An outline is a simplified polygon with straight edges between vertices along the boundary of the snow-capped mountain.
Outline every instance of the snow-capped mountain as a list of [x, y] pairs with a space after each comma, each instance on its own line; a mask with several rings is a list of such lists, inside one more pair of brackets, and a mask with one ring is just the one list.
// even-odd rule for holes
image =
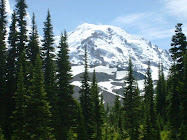
[[71, 62], [74, 64], [83, 64], [84, 47], [87, 46], [89, 57], [89, 63], [92, 65], [108, 65], [112, 67], [122, 68], [126, 68], [129, 57], [130, 55], [136, 70], [140, 71], [144, 70], [147, 66], [146, 65], [148, 60], [150, 60], [153, 66], [158, 66], [159, 62], [163, 63], [165, 69], [168, 69], [170, 66], [170, 62], [171, 60], [168, 52], [159, 48], [155, 45], [151, 44], [151, 42], [143, 38], [134, 36], [129, 34], [120, 28], [112, 26], [106, 25], [97, 25], [89, 24], [85, 23], [77, 27], [74, 31], [69, 34], [68, 41], [70, 49]]
[[124, 78], [127, 74], [126, 70], [128, 65], [129, 56], [131, 57], [134, 68], [136, 78], [138, 82], [140, 89], [143, 89], [143, 80], [147, 67], [147, 63], [150, 59], [151, 63], [151, 68], [152, 72], [153, 80], [157, 80], [158, 76], [158, 66], [160, 61], [163, 65], [166, 74], [171, 64], [171, 59], [169, 53], [165, 50], [163, 50], [154, 45], [149, 41], [143, 38], [131, 35], [126, 32], [121, 28], [108, 25], [95, 25], [86, 23], [79, 26], [73, 31], [68, 34], [68, 41], [70, 53], [70, 61], [73, 65], [72, 68], [72, 72], [74, 76], [73, 84], [79, 87], [80, 85], [80, 74], [84, 71], [83, 63], [85, 46], [87, 47], [88, 57], [88, 62], [90, 65], [89, 73], [93, 72], [93, 68], [95, 67], [97, 74], [98, 83], [101, 90], [108, 93], [103, 96], [106, 100], [110, 93], [115, 95], [115, 91], [122, 92], [122, 88], [125, 84], [124, 82]]

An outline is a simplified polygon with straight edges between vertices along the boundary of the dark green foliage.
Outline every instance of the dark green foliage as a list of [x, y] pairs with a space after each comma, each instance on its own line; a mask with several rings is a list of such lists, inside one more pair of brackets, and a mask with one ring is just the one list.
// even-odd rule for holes
[[0, 126], [0, 138], [1, 140], [5, 140], [4, 137], [3, 133], [2, 133], [3, 131]]
[[55, 51], [54, 50], [54, 48], [53, 44], [54, 46], [54, 41], [53, 36], [54, 38], [53, 31], [53, 27], [51, 21], [51, 17], [49, 9], [48, 11], [46, 21], [44, 23], [44, 29], [43, 27], [44, 34], [43, 41], [42, 39], [43, 44], [42, 47], [43, 45], [43, 50], [45, 51], [44, 55], [44, 59], [50, 57], [50, 58], [54, 58], [54, 56], [51, 52]]
[[91, 93], [93, 97], [91, 98], [93, 98], [94, 108], [94, 117], [95, 133], [95, 139], [100, 140], [102, 139], [102, 129], [104, 122], [104, 112], [103, 108], [104, 108], [102, 101], [103, 102], [101, 99], [103, 98], [101, 96], [103, 95], [99, 95], [99, 91], [96, 79], [96, 74], [94, 69], [93, 75], [91, 87]]
[[[24, 50], [21, 55], [20, 55], [18, 60], [20, 64], [21, 63], [22, 65], [23, 70], [24, 82], [25, 83], [27, 90], [30, 85], [30, 76], [32, 69], [30, 69], [29, 65], [30, 67], [28, 60], [27, 62], [27, 57], [25, 53], [25, 50]], [[19, 66], [21, 65], [18, 65], [18, 70], [19, 68]]]
[[144, 111], [145, 115], [144, 130], [144, 140], [148, 140], [153, 139], [157, 140], [160, 139], [159, 136], [160, 138], [156, 122], [156, 118], [155, 114], [156, 116], [154, 109], [154, 105], [153, 98], [154, 92], [153, 87], [153, 83], [151, 75], [150, 62], [148, 62], [148, 67], [146, 75], [145, 83], [145, 87], [144, 104], [144, 109], [145, 107]]
[[6, 131], [5, 136], [6, 137], [10, 137], [11, 131], [11, 122], [10, 118], [14, 109], [15, 105], [15, 100], [14, 102], [13, 95], [15, 94], [17, 87], [17, 78], [18, 70], [17, 53], [17, 47], [18, 33], [16, 30], [17, 26], [16, 25], [16, 17], [15, 10], [12, 15], [12, 19], [10, 27], [9, 35], [8, 39], [9, 45], [9, 49], [7, 52], [7, 62], [6, 66], [7, 80], [6, 84], [8, 88], [7, 87], [6, 95], [4, 99], [5, 99], [6, 111], [6, 120], [5, 120], [6, 122], [4, 130]]
[[87, 139], [92, 139], [94, 132], [94, 123], [93, 119], [94, 119], [93, 113], [94, 113], [93, 107], [94, 105], [92, 97], [94, 97], [91, 94], [90, 90], [90, 86], [89, 83], [90, 79], [88, 75], [88, 71], [87, 56], [87, 47], [85, 47], [85, 55], [84, 59], [85, 65], [84, 63], [85, 67], [85, 70], [82, 77], [82, 81], [81, 81], [82, 83], [80, 91], [79, 90], [80, 96], [80, 104], [81, 106], [84, 119], [84, 124], [86, 129], [87, 135]]
[[77, 123], [76, 128], [77, 140], [87, 140], [86, 135], [86, 129], [84, 124], [84, 120], [81, 107], [79, 102], [77, 100], [77, 108], [76, 121], [76, 125]]
[[47, 92], [46, 94], [44, 87], [43, 78], [43, 74], [41, 68], [42, 68], [41, 61], [39, 55], [37, 55], [37, 56], [33, 73], [33, 77], [31, 81], [31, 84], [28, 91], [29, 95], [29, 97], [27, 103], [27, 108], [26, 112], [27, 118], [27, 126], [26, 124], [27, 132], [28, 134], [31, 139], [47, 139], [51, 140], [54, 139], [52, 134], [52, 130], [53, 130], [50, 126], [51, 119], [52, 113], [51, 115], [50, 109], [49, 102], [47, 102], [46, 97]]
[[73, 92], [73, 87], [70, 83], [70, 80], [72, 80], [72, 76], [70, 72], [71, 70], [71, 68], [69, 60], [69, 53], [67, 41], [67, 35], [65, 31], [64, 36], [62, 33], [61, 38], [58, 48], [60, 49], [58, 53], [57, 64], [57, 68], [58, 76], [57, 74], [58, 83], [57, 102], [56, 104], [55, 102], [55, 106], [57, 106], [57, 112], [54, 111], [55, 115], [56, 113], [60, 113], [59, 114], [57, 119], [54, 118], [56, 123], [55, 126], [56, 139], [67, 139], [68, 130], [69, 131], [71, 126], [72, 128], [74, 124], [74, 120], [76, 119], [76, 110], [77, 108], [74, 100], [72, 96]]
[[25, 18], [27, 13], [26, 12], [27, 5], [25, 0], [17, 0], [16, 8], [18, 24], [19, 31], [18, 34], [18, 56], [20, 56], [25, 49], [26, 47], [27, 37], [26, 33], [27, 35], [27, 23]]
[[6, 14], [6, 9], [5, 4], [6, 6], [6, 1], [5, 0], [1, 0], [0, 3], [0, 29], [2, 34], [1, 38], [3, 42], [5, 40], [6, 32], [7, 32], [6, 29], [7, 20], [6, 19], [7, 15]]
[[114, 117], [113, 115], [114, 119], [113, 117], [114, 121], [114, 127], [116, 131], [117, 132], [121, 132], [122, 128], [122, 117], [121, 119], [122, 115], [121, 117], [122, 113], [122, 109], [120, 100], [119, 95], [116, 95], [115, 98], [113, 112]]
[[183, 91], [181, 97], [181, 107], [182, 115], [181, 113], [183, 122], [181, 123], [187, 124], [187, 50], [184, 57], [184, 70], [183, 79], [184, 77], [183, 86]]
[[172, 54], [171, 56], [173, 60], [176, 64], [176, 70], [181, 78], [183, 77], [181, 77], [183, 73], [184, 62], [183, 59], [186, 49], [187, 51], [187, 46], [186, 37], [182, 31], [182, 26], [181, 28], [182, 24], [180, 23], [179, 22], [176, 26], [175, 35], [174, 34], [172, 38], [172, 42], [171, 44], [172, 48], [170, 49], [170, 53]]
[[156, 92], [156, 102], [155, 106], [157, 115], [159, 119], [160, 125], [160, 127], [161, 131], [163, 128], [163, 126], [164, 124], [161, 125], [161, 122], [164, 121], [165, 123], [166, 119], [166, 82], [164, 76], [163, 69], [163, 65], [160, 65], [159, 68], [159, 75], [157, 83]]
[[32, 25], [31, 30], [32, 28], [30, 35], [28, 47], [27, 52], [29, 59], [33, 66], [35, 66], [36, 56], [40, 53], [39, 42], [39, 37], [36, 24], [35, 19], [35, 14], [33, 13], [32, 21]]
[[124, 114], [123, 119], [124, 117], [124, 126], [126, 131], [128, 132], [130, 139], [134, 140], [139, 138], [139, 134], [140, 118], [140, 103], [141, 103], [139, 94], [137, 85], [135, 80], [133, 76], [133, 72], [131, 59], [129, 59], [128, 74], [128, 75], [125, 82], [126, 84], [126, 86], [124, 90], [124, 101], [123, 105]]
[[168, 103], [169, 101], [168, 108], [168, 114], [169, 126], [171, 131], [173, 135], [172, 134], [173, 139], [178, 139], [179, 129], [181, 127], [184, 122], [185, 111], [185, 106], [184, 102], [186, 101], [186, 96], [185, 73], [185, 53], [187, 48], [185, 47], [187, 46], [186, 37], [182, 32], [182, 24], [180, 23], [178, 23], [176, 27], [175, 34], [172, 38], [171, 48], [170, 51], [172, 55], [172, 58], [174, 62], [171, 69], [170, 74], [170, 76], [168, 80], [170, 83], [170, 85], [168, 85]]
[[48, 12], [46, 22], [44, 22], [44, 29], [43, 27], [44, 33], [44, 39], [42, 40], [43, 44], [43, 48], [42, 48], [44, 52], [43, 56], [44, 58], [43, 62], [44, 72], [44, 79], [45, 91], [46, 89], [48, 99], [51, 105], [53, 104], [52, 101], [53, 97], [56, 93], [57, 88], [56, 81], [56, 71], [54, 62], [53, 57], [54, 59], [54, 54], [52, 54], [54, 50], [54, 45], [53, 47], [54, 42], [53, 35], [53, 28], [51, 22], [51, 18], [49, 10]]
[[103, 139], [106, 140], [108, 140], [109, 136], [108, 138], [109, 133], [108, 129], [110, 121], [109, 119], [110, 111], [109, 106], [107, 101], [107, 106], [105, 112], [105, 121], [106, 123], [104, 125], [104, 135]]
[[27, 105], [26, 107], [26, 105], [27, 97], [28, 99], [26, 87], [24, 83], [24, 78], [22, 66], [22, 61], [20, 61], [19, 65], [19, 70], [17, 84], [17, 90], [14, 96], [15, 102], [15, 110], [13, 112], [13, 118], [12, 116], [13, 122], [12, 127], [14, 128], [13, 133], [13, 137], [16, 139], [26, 139], [26, 117], [27, 117], [25, 113]]
[[[43, 53], [43, 61], [44, 79], [45, 90], [47, 93], [47, 100], [52, 107], [50, 110], [52, 113], [52, 120], [50, 124], [51, 127], [54, 127], [55, 131], [55, 135], [57, 138], [58, 140], [58, 136], [57, 135], [62, 133], [63, 132], [59, 127], [57, 130], [57, 126], [62, 123], [60, 122], [56, 123], [56, 121], [60, 121], [61, 118], [60, 113], [62, 113], [63, 112], [59, 112], [57, 104], [58, 104], [57, 89], [57, 83], [56, 72], [56, 68], [54, 60], [54, 53], [53, 55], [54, 49], [54, 41], [53, 36], [54, 38], [53, 32], [53, 28], [51, 22], [51, 16], [49, 10], [48, 11], [46, 20], [44, 23], [44, 29], [43, 27], [44, 34], [43, 41], [42, 39], [43, 45], [42, 43], [43, 49], [42, 47]], [[60, 119], [57, 119], [58, 118]]]
[[177, 89], [178, 89], [177, 87], [179, 83], [178, 83], [176, 74], [175, 67], [173, 66], [171, 74], [168, 80], [168, 112], [167, 112], [169, 124], [170, 129], [172, 132], [174, 140], [178, 134], [178, 130], [180, 126], [181, 122], [181, 119], [179, 119], [180, 115], [179, 116], [180, 112], [180, 102], [179, 98], [180, 100], [179, 94]]
[[187, 124], [185, 123], [186, 124], [182, 123], [179, 130], [179, 135], [178, 136], [179, 140], [186, 140], [187, 138]]
[[67, 140], [77, 140], [77, 134], [74, 133], [72, 129], [73, 128], [70, 128], [67, 135]]
[[62, 92], [58, 94], [62, 97], [66, 96], [70, 98], [72, 98], [73, 90], [73, 86], [71, 85], [70, 84], [71, 81], [69, 80], [72, 80], [71, 68], [69, 60], [69, 53], [67, 41], [67, 35], [65, 31], [64, 35], [61, 36], [61, 40], [60, 41], [59, 46], [58, 48], [60, 49], [58, 53], [57, 65], [58, 67], [58, 78], [59, 92]]
[[122, 126], [122, 112], [121, 103], [119, 99], [119, 95], [116, 95], [114, 103], [114, 106], [110, 109], [108, 108], [106, 112], [107, 112], [106, 119], [106, 123], [104, 124], [103, 133], [103, 139], [106, 140], [110, 139], [111, 140], [115, 139], [118, 140], [125, 139], [123, 138], [124, 136]]
[[6, 28], [7, 21], [6, 20], [5, 2], [5, 0], [1, 0], [0, 3], [0, 125], [2, 125], [2, 127], [5, 131], [6, 123], [5, 125], [6, 121], [6, 101], [5, 99], [6, 89], [7, 91], [6, 86], [6, 56], [7, 58], [6, 53], [6, 46], [5, 42]]
[[187, 50], [184, 56], [184, 72], [183, 77], [184, 81], [180, 84], [182, 84], [182, 86], [180, 101], [181, 103], [180, 108], [181, 124], [179, 130], [179, 139], [182, 140], [187, 138]]
[[[0, 7], [0, 107], [4, 106], [3, 105], [3, 97], [5, 96], [6, 86], [6, 50], [5, 41], [6, 25], [6, 20], [5, 5], [5, 1], [3, 0], [1, 0]], [[0, 108], [0, 113], [2, 113], [2, 108]], [[2, 121], [1, 119], [0, 122]]]
[[9, 49], [7, 55], [7, 85], [9, 88], [7, 90], [7, 97], [6, 97], [9, 102], [10, 107], [9, 107], [10, 109], [13, 108], [14, 104], [12, 99], [13, 95], [16, 91], [16, 84], [17, 86], [16, 82], [17, 76], [16, 78], [17, 74], [18, 70], [17, 71], [18, 67], [18, 63], [16, 59], [17, 59], [17, 50], [18, 33], [16, 29], [17, 28], [16, 23], [16, 15], [15, 10], [12, 15], [12, 21], [10, 27], [9, 35], [8, 39], [9, 45]]

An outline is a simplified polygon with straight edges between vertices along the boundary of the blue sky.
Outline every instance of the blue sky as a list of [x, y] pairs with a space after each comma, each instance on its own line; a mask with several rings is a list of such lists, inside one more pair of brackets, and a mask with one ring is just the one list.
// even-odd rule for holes
[[[183, 23], [183, 31], [187, 36], [187, 0], [26, 0], [28, 7], [28, 17], [29, 19], [34, 11], [36, 18], [37, 24], [40, 35], [43, 35], [43, 22], [45, 21], [48, 9], [50, 10], [52, 19], [52, 23], [54, 28], [54, 34], [59, 35], [65, 28], [68, 32], [73, 30], [81, 24], [85, 23], [109, 25], [112, 25], [120, 27], [129, 33], [135, 35], [143, 37], [151, 41], [152, 43], [157, 45], [161, 48], [166, 49], [170, 49], [171, 38], [174, 33], [175, 25], [180, 22]], [[7, 0], [7, 5], [11, 5], [8, 8], [10, 12], [14, 9], [15, 4], [15, 0]]]

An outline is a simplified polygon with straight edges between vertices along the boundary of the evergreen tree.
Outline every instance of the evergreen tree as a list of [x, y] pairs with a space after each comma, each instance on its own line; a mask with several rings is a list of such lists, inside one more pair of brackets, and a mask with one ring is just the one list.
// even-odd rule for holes
[[170, 85], [168, 85], [168, 94], [169, 101], [168, 114], [168, 118], [170, 126], [170, 130], [171, 130], [173, 135], [172, 136], [173, 139], [177, 139], [179, 133], [179, 129], [181, 125], [182, 121], [183, 114], [182, 111], [183, 97], [181, 97], [185, 94], [183, 89], [183, 81], [185, 81], [184, 72], [185, 68], [184, 67], [184, 55], [187, 48], [186, 36], [183, 34], [181, 25], [183, 24], [179, 23], [178, 23], [176, 27], [175, 34], [172, 38], [171, 48], [170, 51], [172, 55], [171, 56], [174, 62], [171, 69], [170, 80]]
[[87, 139], [91, 139], [93, 138], [94, 130], [93, 112], [94, 111], [93, 108], [93, 101], [92, 97], [94, 96], [91, 95], [89, 82], [90, 80], [88, 73], [87, 55], [87, 48], [85, 45], [85, 52], [84, 63], [85, 63], [84, 65], [85, 69], [82, 77], [82, 81], [81, 81], [82, 83], [80, 91], [79, 90], [80, 96], [80, 104], [81, 106], [84, 119], [84, 124], [86, 129]]
[[178, 23], [176, 26], [175, 35], [174, 34], [172, 38], [172, 42], [171, 44], [172, 48], [170, 49], [170, 53], [172, 54], [171, 56], [174, 62], [175, 64], [176, 62], [176, 70], [178, 73], [180, 78], [181, 77], [182, 77], [184, 67], [184, 63], [183, 59], [186, 49], [187, 51], [187, 46], [186, 37], [182, 31], [182, 23]]
[[70, 62], [69, 61], [69, 53], [67, 41], [67, 35], [65, 31], [63, 36], [63, 34], [61, 35], [61, 39], [58, 47], [59, 49], [57, 61], [57, 68], [58, 76], [57, 74], [58, 83], [57, 102], [57, 106], [59, 115], [57, 116], [60, 116], [59, 120], [57, 119], [54, 120], [58, 120], [55, 127], [56, 139], [67, 139], [67, 135], [70, 128], [71, 127], [73, 127], [76, 114], [76, 109], [75, 102], [72, 96], [73, 92], [73, 87], [70, 83], [72, 79]]
[[[163, 65], [160, 64], [159, 67], [159, 75], [157, 83], [156, 92], [156, 102], [155, 106], [158, 119], [159, 119], [159, 123], [163, 122], [164, 121], [165, 123], [166, 119], [166, 84], [163, 71]], [[163, 129], [163, 125], [165, 124], [161, 124], [160, 126], [162, 130]]]
[[135, 139], [139, 139], [139, 134], [140, 116], [140, 103], [141, 103], [139, 94], [136, 82], [133, 75], [132, 63], [131, 59], [129, 59], [128, 74], [127, 78], [125, 82], [127, 86], [125, 87], [124, 94], [124, 101], [123, 105], [124, 113], [124, 124], [125, 128], [129, 135], [130, 139], [134, 140]]
[[6, 19], [7, 15], [5, 14], [7, 14], [6, 12], [6, 8], [5, 4], [6, 6], [6, 1], [5, 0], [1, 0], [0, 3], [0, 26], [1, 24], [0, 29], [2, 34], [1, 39], [3, 42], [5, 40], [6, 32], [7, 32], [6, 29], [7, 20]]
[[4, 137], [4, 135], [3, 135], [1, 127], [0, 128], [0, 138], [1, 140], [5, 140]]
[[26, 87], [24, 83], [24, 79], [22, 65], [22, 61], [18, 61], [20, 62], [19, 65], [20, 65], [19, 68], [20, 68], [19, 71], [17, 85], [17, 90], [14, 96], [15, 102], [15, 110], [13, 112], [13, 118], [12, 116], [13, 122], [13, 127], [12, 125], [13, 129], [14, 127], [13, 134], [14, 139], [26, 139], [26, 117], [27, 117], [25, 113], [26, 107], [26, 103], [27, 97], [28, 99]]
[[186, 87], [187, 83], [187, 50], [184, 56], [184, 72], [183, 76], [184, 80], [182, 83], [181, 102], [180, 113], [181, 119], [181, 123], [179, 131], [179, 139], [182, 140], [186, 138], [187, 138], [187, 85]]
[[43, 44], [43, 48], [42, 48], [44, 52], [43, 56], [44, 62], [43, 61], [44, 73], [44, 81], [45, 89], [47, 93], [48, 100], [50, 103], [50, 105], [53, 105], [52, 101], [53, 97], [56, 93], [56, 74], [54, 60], [54, 53], [53, 55], [54, 49], [54, 41], [53, 36], [54, 38], [53, 32], [53, 28], [51, 22], [51, 16], [49, 10], [48, 11], [47, 18], [45, 22], [44, 23], [44, 29], [43, 27], [44, 34], [43, 41], [42, 39]]
[[6, 100], [6, 69], [6, 48], [5, 40], [6, 32], [6, 26], [7, 22], [6, 17], [5, 4], [5, 0], [0, 0], [0, 124], [5, 132], [8, 128], [6, 126], [6, 118], [7, 118], [6, 114], [7, 110], [6, 105], [7, 107]]
[[1, 115], [0, 116], [0, 124], [1, 126], [3, 122], [4, 124], [5, 118], [4, 119], [5, 112], [5, 101], [4, 101], [6, 90], [6, 48], [5, 43], [6, 27], [6, 23], [7, 23], [6, 19], [5, 4], [5, 0], [1, 0], [0, 3], [0, 114], [3, 114]]
[[149, 60], [148, 65], [148, 67], [146, 75], [145, 84], [145, 90], [144, 101], [145, 115], [144, 132], [144, 140], [148, 140], [153, 139], [157, 140], [160, 139], [159, 136], [159, 134], [156, 123], [156, 118], [154, 110], [154, 105], [153, 98], [154, 92], [153, 87], [153, 83], [151, 75], [150, 62]]
[[121, 110], [122, 108], [121, 107], [121, 103], [119, 99], [119, 95], [116, 95], [115, 98], [113, 111], [114, 115], [114, 127], [116, 131], [116, 132], [120, 132], [121, 130], [121, 122], [122, 124], [121, 116], [121, 112], [122, 114]]
[[29, 59], [33, 66], [35, 66], [36, 56], [40, 53], [39, 50], [40, 52], [39, 45], [39, 37], [36, 24], [35, 19], [35, 14], [33, 13], [32, 21], [32, 25], [31, 30], [32, 28], [30, 35], [28, 47], [27, 52], [28, 50], [28, 55]]
[[77, 140], [77, 136], [73, 131], [71, 127], [68, 132], [67, 139], [68, 140]]
[[84, 124], [84, 120], [81, 107], [79, 102], [77, 102], [77, 107], [76, 122], [77, 126], [76, 127], [77, 140], [87, 140], [86, 133], [86, 129]]
[[50, 126], [51, 119], [52, 113], [51, 115], [49, 103], [46, 99], [46, 94], [47, 94], [44, 89], [43, 76], [42, 70], [42, 66], [39, 55], [37, 55], [35, 66], [33, 73], [33, 77], [31, 81], [31, 84], [28, 91], [29, 93], [29, 97], [27, 103], [26, 116], [27, 114], [27, 122], [26, 129], [28, 134], [31, 139], [47, 139], [51, 140], [55, 138], [54, 137], [52, 134], [52, 130], [53, 130]]
[[172, 69], [171, 74], [168, 80], [168, 109], [167, 116], [169, 124], [169, 128], [171, 132], [172, 136], [170, 136], [174, 139], [177, 139], [177, 137], [179, 129], [181, 123], [181, 119], [179, 119], [180, 115], [179, 116], [180, 112], [180, 102], [179, 98], [180, 99], [177, 86], [179, 85], [179, 82], [177, 81], [176, 68], [174, 64], [172, 67]]
[[25, 19], [27, 14], [26, 11], [27, 5], [25, 0], [17, 0], [16, 8], [18, 24], [19, 31], [18, 34], [18, 55], [19, 57], [22, 53], [24, 49], [25, 51], [27, 39], [27, 26], [26, 28], [27, 24], [26, 19]]
[[108, 140], [109, 136], [108, 138], [109, 133], [108, 129], [110, 121], [109, 118], [110, 113], [109, 115], [110, 111], [108, 102], [107, 101], [107, 105], [105, 115], [105, 122], [106, 122], [104, 126], [104, 135], [103, 139], [106, 140]]
[[11, 130], [11, 122], [10, 118], [15, 107], [15, 101], [13, 97], [17, 89], [17, 82], [18, 68], [18, 64], [17, 49], [18, 33], [16, 29], [17, 27], [17, 22], [15, 10], [12, 15], [12, 19], [10, 27], [9, 35], [8, 39], [9, 45], [9, 49], [7, 53], [7, 83], [6, 83], [8, 88], [7, 89], [5, 98], [6, 102], [6, 123], [6, 129], [4, 128], [6, 131], [5, 136], [10, 136], [11, 132], [8, 131]]
[[16, 29], [17, 27], [16, 20], [16, 15], [15, 10], [12, 15], [12, 21], [10, 26], [9, 37], [8, 36], [9, 48], [7, 58], [7, 86], [8, 86], [7, 90], [6, 99], [9, 103], [7, 103], [7, 107], [9, 104], [9, 113], [12, 112], [13, 107], [15, 106], [14, 101], [15, 100], [12, 100], [13, 95], [16, 91], [17, 87], [16, 88], [17, 82], [16, 83], [17, 79], [18, 68], [17, 55], [17, 49], [18, 33]]
[[93, 97], [91, 98], [93, 98], [94, 108], [94, 117], [95, 131], [96, 135], [95, 133], [95, 139], [100, 140], [102, 140], [102, 129], [104, 121], [103, 118], [104, 120], [103, 116], [104, 118], [103, 114], [104, 116], [103, 104], [100, 98], [102, 97], [99, 95], [99, 91], [96, 79], [96, 74], [94, 69], [93, 75], [91, 87], [91, 93]]

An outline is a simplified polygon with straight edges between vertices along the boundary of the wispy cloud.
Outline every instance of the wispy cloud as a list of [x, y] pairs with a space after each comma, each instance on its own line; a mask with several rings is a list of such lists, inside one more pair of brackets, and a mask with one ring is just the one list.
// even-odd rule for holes
[[120, 25], [123, 25], [121, 24], [126, 25], [132, 25], [133, 26], [135, 22], [140, 21], [145, 19], [147, 19], [145, 18], [149, 16], [153, 14], [151, 13], [136, 13], [138, 14], [133, 14], [122, 16], [117, 17], [114, 21], [116, 23]]
[[[169, 38], [173, 35], [175, 29], [174, 24], [181, 22], [184, 24], [183, 30], [185, 34], [187, 28], [186, 23], [187, 25], [187, 7], [186, 9], [187, 0], [160, 0], [161, 6], [157, 11], [149, 11], [141, 13], [133, 13], [117, 17], [114, 19], [112, 24], [121, 27], [127, 31], [129, 31], [134, 34], [137, 35], [144, 37], [148, 39], [153, 40]], [[176, 21], [172, 20], [176, 18]]]
[[159, 39], [169, 37], [171, 34], [172, 29], [164, 29], [164, 28], [168, 23], [164, 16], [161, 12], [146, 12], [142, 13], [135, 13], [123, 16], [120, 16], [115, 19], [114, 18], [113, 24], [121, 27], [128, 31], [129, 30], [135, 34], [152, 40], [155, 39]]
[[136, 33], [140, 36], [142, 36], [143, 35], [151, 40], [162, 39], [166, 38], [171, 37], [171, 36], [174, 32], [174, 29], [168, 29], [164, 30], [157, 28], [150, 28], [147, 30], [143, 30], [138, 33]]
[[186, 8], [187, 4], [187, 0], [164, 0], [165, 4], [165, 6], [167, 10], [170, 14], [178, 17], [183, 20], [184, 19], [186, 19], [187, 21], [187, 6]]

